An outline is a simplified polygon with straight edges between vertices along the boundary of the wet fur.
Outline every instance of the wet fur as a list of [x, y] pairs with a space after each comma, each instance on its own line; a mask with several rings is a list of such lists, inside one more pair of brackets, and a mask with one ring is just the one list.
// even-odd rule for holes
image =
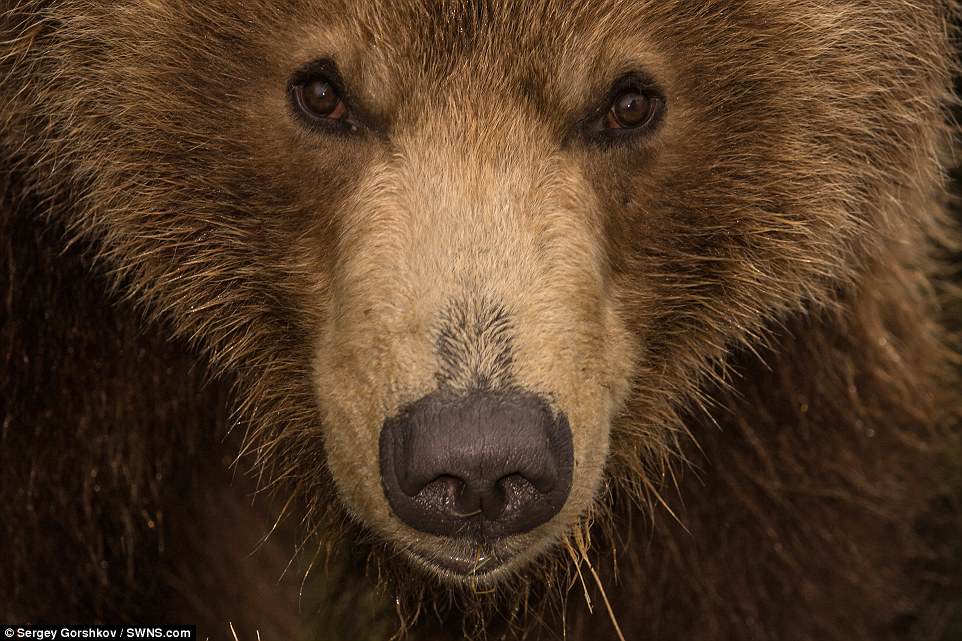
[[[358, 520], [388, 523], [375, 478], [361, 466], [354, 493], [344, 487], [349, 452], [318, 432], [338, 422], [328, 408], [353, 402], [357, 385], [312, 361], [327, 304], [340, 300], [360, 320], [381, 291], [368, 279], [347, 298], [336, 298], [339, 273], [389, 277], [366, 250], [377, 234], [363, 235], [364, 215], [403, 221], [404, 173], [368, 175], [372, 159], [303, 134], [269, 137], [286, 114], [270, 87], [290, 69], [332, 47], [396, 95], [403, 87], [471, 86], [469, 70], [486, 68], [493, 100], [471, 106], [458, 124], [476, 165], [461, 165], [412, 134], [392, 142], [428, 166], [439, 160], [472, 183], [537, 195], [515, 171], [538, 163], [520, 152], [503, 156], [505, 175], [480, 162], [501, 152], [484, 117], [536, 146], [559, 134], [594, 90], [585, 78], [609, 78], [627, 58], [650, 69], [674, 98], [664, 135], [645, 153], [574, 151], [544, 180], [555, 187], [551, 212], [585, 212], [573, 229], [572, 255], [604, 265], [617, 332], [593, 328], [583, 350], [605, 345], [614, 360], [590, 363], [596, 377], [616, 410], [605, 473], [590, 513], [592, 554], [620, 623], [633, 639], [921, 639], [938, 629], [939, 613], [927, 571], [937, 557], [916, 528], [942, 483], [946, 435], [960, 410], [951, 338], [940, 315], [942, 248], [953, 243], [942, 194], [949, 141], [952, 3], [785, 1], [620, 3], [540, 3], [508, 13], [498, 2], [382, 7], [291, 1], [282, 12], [274, 2], [21, 1], [0, 15], [0, 149], [3, 268], [2, 523], [0, 590], [4, 618], [136, 620], [182, 616], [213, 622], [246, 612], [255, 627], [269, 609], [297, 609], [293, 595], [241, 605], [195, 568], [215, 550], [228, 560], [206, 565], [226, 583], [247, 552], [226, 550], [197, 515], [208, 513], [266, 532], [281, 511], [298, 534], [276, 531], [281, 547], [256, 577], [239, 570], [253, 595], [283, 572], [283, 558], [347, 540], [359, 541], [358, 576], [337, 579], [354, 588], [378, 576], [415, 636], [526, 630], [533, 636], [566, 626], [568, 639], [612, 636], [593, 587], [596, 614], [588, 616], [578, 574], [564, 545], [548, 552], [494, 591], [448, 588], [411, 567]], [[378, 389], [356, 415], [379, 416], [436, 385], [500, 384], [527, 355], [561, 349], [524, 333], [532, 324], [486, 318], [484, 301], [472, 300], [420, 335], [424, 319], [383, 320], [396, 346], [420, 341], [475, 367], [442, 370], [401, 360], [361, 321], [323, 352], [346, 371], [357, 355], [389, 357], [367, 383], [417, 381]], [[235, 506], [246, 491], [217, 472], [240, 449], [254, 482], [278, 503], [251, 517]], [[570, 318], [589, 318], [594, 295], [574, 258], [569, 290], [583, 307], [547, 320], [574, 333]], [[583, 379], [547, 359], [524, 370], [534, 379], [576, 391]], [[317, 185], [353, 219], [333, 216], [334, 205], [309, 208]], [[436, 630], [434, 611], [463, 613]], [[473, 350], [486, 331], [496, 338], [490, 352]], [[319, 404], [318, 378], [338, 395]], [[230, 427], [245, 445], [218, 445]], [[516, 42], [510, 57], [485, 42]], [[366, 57], [362, 43], [376, 43], [381, 57]]]

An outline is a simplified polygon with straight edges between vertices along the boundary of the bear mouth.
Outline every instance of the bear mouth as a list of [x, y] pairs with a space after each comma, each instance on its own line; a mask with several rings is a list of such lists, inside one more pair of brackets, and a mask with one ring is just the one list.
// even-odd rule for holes
[[503, 568], [513, 555], [490, 549], [476, 548], [470, 551], [427, 554], [419, 550], [409, 549], [408, 552], [418, 564], [423, 566], [433, 574], [458, 580], [473, 579], [493, 576], [497, 570]]

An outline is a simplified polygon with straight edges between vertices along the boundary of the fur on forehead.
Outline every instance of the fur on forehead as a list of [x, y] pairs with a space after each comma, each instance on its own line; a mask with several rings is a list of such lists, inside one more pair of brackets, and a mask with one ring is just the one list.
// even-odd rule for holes
[[295, 45], [299, 62], [328, 56], [336, 61], [352, 91], [380, 114], [394, 114], [401, 104], [443, 99], [446, 91], [457, 95], [469, 88], [509, 100], [536, 103], [542, 116], [568, 120], [602, 95], [611, 81], [627, 71], [660, 67], [655, 47], [657, 21], [638, 22], [630, 3], [583, 3], [535, 2], [516, 5], [501, 1], [472, 3], [463, 1], [434, 3], [346, 3], [335, 9], [325, 7], [321, 16], [308, 11], [296, 27], [304, 32]]

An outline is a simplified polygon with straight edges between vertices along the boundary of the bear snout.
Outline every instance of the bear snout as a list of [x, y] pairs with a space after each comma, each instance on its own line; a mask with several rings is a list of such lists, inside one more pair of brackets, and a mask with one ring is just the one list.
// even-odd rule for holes
[[380, 470], [386, 498], [396, 517], [415, 530], [441, 536], [491, 543], [510, 535], [527, 532], [550, 520], [564, 505], [571, 489], [573, 465], [572, 437], [568, 421], [563, 413], [553, 413], [543, 399], [533, 394], [516, 391], [508, 393], [474, 391], [461, 398], [451, 398], [447, 392], [434, 392], [414, 402], [384, 423], [380, 438]]

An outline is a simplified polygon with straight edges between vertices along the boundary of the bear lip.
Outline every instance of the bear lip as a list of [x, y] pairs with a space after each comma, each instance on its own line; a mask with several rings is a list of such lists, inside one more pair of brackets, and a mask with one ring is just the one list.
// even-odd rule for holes
[[503, 567], [508, 559], [503, 555], [492, 552], [480, 554], [465, 555], [453, 553], [445, 554], [426, 554], [420, 551], [408, 550], [417, 560], [426, 565], [436, 572], [449, 573], [462, 577], [479, 577], [488, 575]]

